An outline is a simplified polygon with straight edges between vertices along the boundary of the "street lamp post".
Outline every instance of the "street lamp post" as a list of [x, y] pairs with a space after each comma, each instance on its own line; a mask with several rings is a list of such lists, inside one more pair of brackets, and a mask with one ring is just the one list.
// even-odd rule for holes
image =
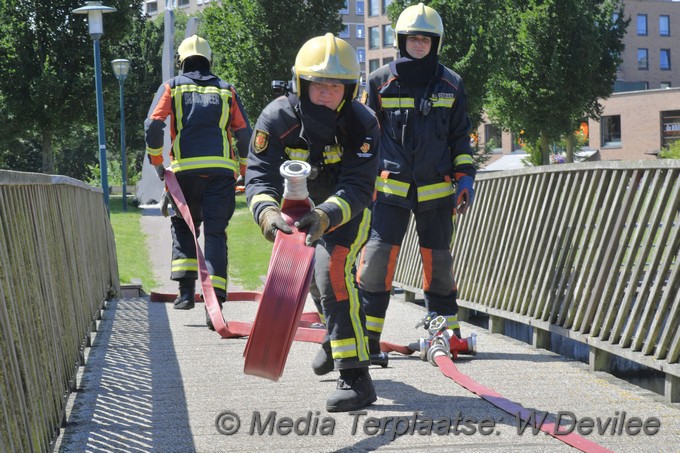
[[124, 106], [124, 82], [128, 73], [130, 65], [130, 61], [126, 59], [116, 59], [112, 61], [113, 71], [119, 82], [120, 91], [120, 114], [121, 144], [121, 165], [122, 175], [123, 213], [127, 212], [126, 194], [127, 166], [126, 162], [125, 133], [125, 121]]
[[99, 158], [101, 182], [105, 205], [108, 213], [110, 212], [109, 207], [109, 192], [107, 168], [105, 135], [104, 130], [104, 115], [101, 72], [100, 48], [99, 41], [103, 34], [103, 13], [108, 13], [116, 11], [115, 8], [102, 5], [100, 1], [87, 1], [85, 6], [73, 10], [72, 13], [79, 14], [87, 14], [89, 33], [93, 40], [95, 68], [95, 79], [96, 97], [98, 126]]

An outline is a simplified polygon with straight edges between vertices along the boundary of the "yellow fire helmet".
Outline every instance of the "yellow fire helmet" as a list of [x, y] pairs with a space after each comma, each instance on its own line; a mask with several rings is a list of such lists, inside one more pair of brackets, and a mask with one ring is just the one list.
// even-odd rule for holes
[[346, 98], [351, 99], [355, 98], [357, 94], [361, 71], [356, 52], [352, 46], [342, 39], [335, 37], [331, 32], [324, 35], [312, 38], [302, 45], [296, 57], [293, 73], [294, 91], [299, 94], [302, 86], [301, 79], [315, 82], [338, 83], [348, 85], [346, 92]]
[[211, 50], [207, 41], [197, 35], [194, 35], [183, 40], [178, 49], [178, 58], [180, 65], [186, 60], [184, 59], [194, 56], [200, 56], [205, 58], [210, 64], [211, 60]]
[[[410, 35], [421, 35], [433, 37], [433, 47], [436, 46], [437, 54], [440, 52], [443, 39], [443, 24], [440, 15], [432, 8], [421, 3], [403, 9], [398, 19], [394, 29], [395, 37], [394, 42], [401, 54], [405, 56], [405, 39], [400, 37]], [[436, 38], [438, 43], [434, 42]]]

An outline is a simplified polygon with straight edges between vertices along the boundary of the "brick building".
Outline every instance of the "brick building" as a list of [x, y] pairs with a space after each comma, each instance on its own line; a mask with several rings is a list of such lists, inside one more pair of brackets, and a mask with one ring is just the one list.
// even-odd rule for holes
[[[680, 0], [625, 0], [624, 13], [630, 21], [624, 40], [623, 62], [617, 70], [617, 80], [614, 87], [614, 94], [609, 98], [601, 101], [605, 111], [600, 121], [588, 120], [588, 149], [598, 151], [602, 160], [634, 160], [655, 158], [660, 149], [680, 137], [680, 61], [673, 62], [673, 55], [679, 60], [680, 44]], [[492, 140], [497, 145], [496, 153], [505, 154], [522, 149], [517, 142], [517, 135], [501, 130], [495, 124], [485, 123], [478, 128], [480, 145]]]

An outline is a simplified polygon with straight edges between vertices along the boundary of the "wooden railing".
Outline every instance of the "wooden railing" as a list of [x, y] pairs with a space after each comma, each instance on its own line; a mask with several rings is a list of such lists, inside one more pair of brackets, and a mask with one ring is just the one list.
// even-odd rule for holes
[[[490, 331], [503, 333], [505, 319], [531, 326], [534, 345], [548, 348], [551, 332], [589, 345], [591, 369], [608, 370], [611, 354], [666, 373], [665, 399], [680, 402], [680, 177], [680, 161], [601, 162], [559, 165], [505, 172], [479, 174], [475, 182], [476, 198], [472, 211], [458, 220], [452, 252], [459, 291], [459, 305], [465, 310], [488, 313]], [[394, 285], [411, 292], [422, 293], [422, 275], [417, 238], [412, 220], [400, 252]]]
[[48, 451], [62, 423], [67, 394], [74, 389], [77, 369], [83, 361], [83, 350], [88, 344], [104, 301], [120, 291], [113, 233], [106, 212], [101, 191], [71, 178], [0, 170], [0, 452]]

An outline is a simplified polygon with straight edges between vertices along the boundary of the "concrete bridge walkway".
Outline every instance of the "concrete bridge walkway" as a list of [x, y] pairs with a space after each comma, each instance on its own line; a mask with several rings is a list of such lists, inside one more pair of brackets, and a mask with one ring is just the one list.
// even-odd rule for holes
[[[480, 452], [577, 451], [546, 433], [534, 434], [529, 426], [522, 435], [518, 420], [444, 377], [437, 368], [416, 358], [391, 354], [389, 368], [371, 368], [379, 400], [362, 414], [327, 414], [324, 402], [335, 386], [336, 373], [318, 378], [309, 365], [319, 345], [294, 342], [282, 377], [278, 383], [242, 374], [245, 339], [225, 340], [205, 327], [203, 307], [186, 312], [173, 310], [171, 304], [150, 303], [147, 297], [129, 297], [108, 302], [79, 381], [79, 389], [70, 400], [67, 425], [58, 440], [57, 451], [206, 452], [297, 451], [453, 451]], [[477, 332], [479, 354], [461, 357], [455, 363], [461, 372], [533, 412], [540, 421], [546, 412], [572, 423], [575, 419], [584, 430], [591, 423], [592, 433], [583, 437], [615, 452], [680, 452], [680, 405], [663, 402], [663, 397], [603, 373], [590, 371], [586, 365], [462, 322], [463, 336]], [[143, 220], [148, 246], [161, 286], [158, 291], [174, 292], [175, 286], [169, 280], [169, 221], [150, 208]], [[405, 345], [416, 340], [426, 332], [413, 326], [426, 313], [422, 306], [404, 301], [403, 295], [396, 294], [386, 319], [384, 339]], [[224, 311], [227, 320], [253, 321], [257, 306], [251, 302], [228, 302]], [[418, 425], [414, 432], [397, 436], [392, 417], [403, 417], [398, 429], [403, 429], [417, 417]], [[444, 434], [436, 427], [467, 417], [469, 422]], [[237, 432], [227, 435], [217, 430], [216, 419], [222, 431], [235, 427], [235, 416], [241, 421]], [[436, 426], [431, 431], [424, 427], [429, 419]], [[313, 311], [309, 302], [306, 311]]]

